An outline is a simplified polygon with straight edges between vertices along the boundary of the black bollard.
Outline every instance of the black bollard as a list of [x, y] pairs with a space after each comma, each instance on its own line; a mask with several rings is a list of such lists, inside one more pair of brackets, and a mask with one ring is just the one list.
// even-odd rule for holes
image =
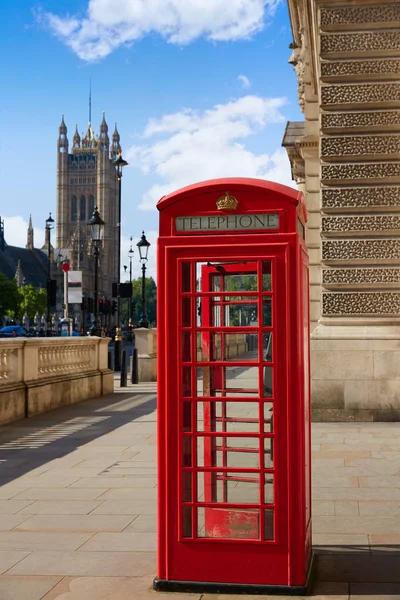
[[132, 353], [131, 364], [131, 383], [133, 384], [137, 384], [138, 382], [138, 357], [137, 348], [133, 347]]
[[115, 340], [114, 351], [114, 370], [116, 371], [120, 371], [121, 369], [121, 351], [122, 341], [117, 339]]
[[122, 353], [121, 367], [120, 378], [120, 387], [127, 387], [127, 361], [126, 350], [123, 350]]
[[110, 348], [108, 351], [108, 369], [113, 370], [113, 358], [112, 351]]

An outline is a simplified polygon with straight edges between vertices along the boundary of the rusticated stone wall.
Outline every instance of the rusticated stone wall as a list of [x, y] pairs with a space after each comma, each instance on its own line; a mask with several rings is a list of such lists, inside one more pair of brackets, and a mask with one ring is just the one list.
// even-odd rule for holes
[[318, 73], [320, 94], [321, 124], [320, 157], [321, 161], [322, 305], [321, 318], [334, 323], [335, 318], [349, 320], [355, 323], [373, 323], [375, 319], [398, 322], [400, 318], [400, 295], [392, 291], [400, 282], [396, 266], [400, 264], [400, 51], [400, 7], [398, 3], [386, 3], [382, 0], [373, 4], [359, 1], [350, 6], [318, 4], [320, 29], [318, 33], [320, 45]]

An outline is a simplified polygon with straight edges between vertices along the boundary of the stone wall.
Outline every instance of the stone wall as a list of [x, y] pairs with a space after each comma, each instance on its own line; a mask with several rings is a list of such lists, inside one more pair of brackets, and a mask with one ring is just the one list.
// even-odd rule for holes
[[[306, 177], [299, 187], [304, 190], [310, 219], [306, 236], [311, 262], [311, 306], [312, 334], [311, 345], [313, 414], [315, 419], [400, 419], [400, 376], [392, 366], [400, 363], [400, 95], [400, 7], [398, 3], [369, 0], [354, 0], [350, 3], [334, 0], [288, 0], [294, 37], [292, 61], [299, 79], [299, 103], [305, 114], [305, 132], [296, 144]], [[318, 150], [312, 154], [303, 150], [313, 140]], [[318, 174], [318, 182], [306, 176]]]
[[113, 372], [107, 368], [108, 338], [87, 337], [89, 338], [20, 338], [0, 340], [0, 424], [42, 413], [49, 410], [91, 398], [112, 393], [114, 388]]

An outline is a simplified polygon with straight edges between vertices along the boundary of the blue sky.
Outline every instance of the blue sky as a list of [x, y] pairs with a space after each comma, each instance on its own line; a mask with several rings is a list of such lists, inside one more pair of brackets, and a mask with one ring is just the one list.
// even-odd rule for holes
[[292, 68], [288, 63], [292, 38], [285, 0], [246, 0], [244, 6], [240, 0], [43, 0], [41, 4], [26, 0], [1, 4], [0, 35], [2, 93], [0, 97], [0, 215], [5, 219], [6, 241], [11, 244], [25, 245], [27, 220], [32, 213], [38, 247], [43, 241], [43, 224], [50, 210], [55, 215], [56, 193], [56, 144], [61, 114], [65, 113], [70, 142], [77, 122], [81, 133], [87, 129], [89, 79], [92, 75], [92, 124], [97, 134], [104, 109], [110, 130], [117, 120], [124, 156], [130, 163], [123, 176], [123, 255], [127, 252], [129, 235], [136, 241], [142, 229], [149, 233], [150, 241], [155, 241], [159, 217], [154, 205], [160, 196], [183, 185], [218, 176], [260, 176], [290, 184], [289, 165], [280, 147], [286, 121], [303, 119], [297, 104], [297, 82]]

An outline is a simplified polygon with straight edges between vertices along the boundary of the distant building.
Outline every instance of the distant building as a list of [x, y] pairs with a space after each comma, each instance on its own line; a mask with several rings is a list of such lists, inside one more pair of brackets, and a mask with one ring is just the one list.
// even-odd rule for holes
[[[50, 244], [50, 232], [46, 229], [46, 240], [42, 249], [34, 249], [34, 233], [31, 217], [29, 221], [26, 249], [7, 245], [5, 238], [4, 225], [1, 221], [0, 234], [0, 271], [10, 279], [16, 278], [19, 285], [29, 284], [39, 288], [46, 288], [48, 273], [48, 256], [51, 262], [51, 278], [57, 280], [58, 298], [56, 313], [62, 317], [63, 289], [63, 273], [61, 268], [63, 261], [69, 261], [71, 270], [82, 271], [82, 290], [84, 298], [93, 298], [94, 284], [94, 259], [89, 227], [89, 221], [96, 205], [105, 224], [103, 242], [99, 262], [99, 298], [111, 300], [112, 292], [112, 283], [118, 281], [118, 246], [119, 196], [118, 181], [114, 164], [121, 150], [119, 133], [116, 125], [110, 141], [108, 134], [108, 126], [103, 112], [99, 135], [95, 135], [90, 120], [86, 133], [80, 136], [77, 125], [72, 140], [72, 147], [70, 151], [66, 125], [63, 116], [60, 124], [57, 145], [57, 195], [56, 218], [55, 247]], [[83, 327], [81, 304], [70, 307], [70, 316], [74, 317], [76, 328]]]

